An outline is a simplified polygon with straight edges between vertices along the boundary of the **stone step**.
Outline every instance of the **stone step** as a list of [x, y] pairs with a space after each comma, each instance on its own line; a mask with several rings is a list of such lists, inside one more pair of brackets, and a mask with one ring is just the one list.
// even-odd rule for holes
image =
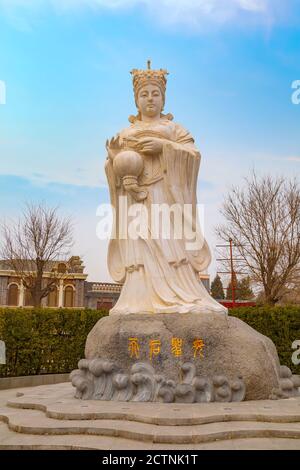
[[239, 421], [183, 426], [166, 426], [135, 422], [133, 426], [131, 421], [106, 419], [96, 420], [58, 420], [45, 416], [44, 412], [33, 410], [14, 410], [1, 408], [0, 419], [6, 423], [10, 430], [20, 433], [35, 435], [93, 435], [114, 437], [163, 444], [193, 444], [211, 442], [219, 440], [246, 438], [264, 438], [268, 437], [300, 439], [300, 423], [269, 423], [249, 421]]
[[56, 385], [35, 387], [27, 389], [0, 391], [0, 449], [98, 449], [102, 450], [125, 449], [163, 450], [188, 449], [300, 449], [300, 397], [286, 400], [233, 403], [194, 404], [134, 403], [119, 402], [85, 401], [74, 399], [74, 390], [69, 383]]
[[9, 430], [5, 424], [0, 423], [0, 450], [100, 450], [104, 451], [125, 450], [144, 450], [161, 451], [166, 452], [172, 450], [184, 451], [189, 450], [284, 450], [300, 450], [300, 441], [296, 439], [270, 438], [252, 438], [236, 439], [198, 444], [163, 444], [137, 441], [113, 437], [81, 435], [34, 435], [17, 433]]
[[121, 420], [167, 426], [188, 426], [221, 422], [238, 421], [279, 422], [283, 423], [300, 422], [300, 398], [293, 398], [286, 400], [233, 403], [191, 404], [137, 403], [93, 401], [86, 401], [74, 399], [72, 395], [73, 392], [68, 383], [64, 388], [61, 387], [53, 397], [53, 389], [43, 388], [35, 394], [31, 393], [9, 399], [6, 404], [12, 408], [30, 409], [43, 411], [48, 418], [63, 420], [98, 420], [102, 419]]

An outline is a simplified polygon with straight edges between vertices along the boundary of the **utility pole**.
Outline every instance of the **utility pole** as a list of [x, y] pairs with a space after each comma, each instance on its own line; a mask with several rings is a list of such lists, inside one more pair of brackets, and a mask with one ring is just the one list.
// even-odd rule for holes
[[230, 258], [231, 274], [231, 278], [232, 294], [232, 298], [233, 306], [235, 306], [235, 287], [236, 289], [235, 282], [236, 277], [234, 274], [233, 257], [233, 243], [231, 238], [229, 239], [230, 247]]
[[[216, 245], [217, 248], [229, 248], [229, 252], [230, 256], [229, 258], [221, 258], [216, 260], [217, 262], [221, 261], [222, 262], [229, 262], [230, 264], [230, 271], [221, 272], [219, 271], [218, 270], [217, 274], [230, 274], [231, 278], [231, 282], [232, 302], [232, 307], [235, 307], [236, 303], [236, 288], [237, 288], [236, 284], [237, 274], [248, 274], [244, 272], [235, 272], [234, 267], [234, 261], [243, 261], [240, 259], [234, 259], [233, 256], [233, 249], [236, 245], [233, 244], [233, 241], [230, 237], [229, 241], [229, 245]], [[228, 287], [224, 289], [228, 292]]]

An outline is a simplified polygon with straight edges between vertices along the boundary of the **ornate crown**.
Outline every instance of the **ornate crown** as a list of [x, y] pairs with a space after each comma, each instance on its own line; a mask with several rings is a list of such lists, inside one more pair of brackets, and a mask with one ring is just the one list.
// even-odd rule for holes
[[143, 86], [149, 83], [153, 83], [159, 87], [164, 98], [166, 87], [166, 81], [167, 83], [166, 75], [168, 75], [168, 71], [163, 69], [155, 70], [151, 70], [151, 62], [149, 59], [147, 62], [147, 70], [132, 69], [131, 73], [133, 78], [133, 85], [135, 97], [135, 101], [137, 101], [138, 92]]

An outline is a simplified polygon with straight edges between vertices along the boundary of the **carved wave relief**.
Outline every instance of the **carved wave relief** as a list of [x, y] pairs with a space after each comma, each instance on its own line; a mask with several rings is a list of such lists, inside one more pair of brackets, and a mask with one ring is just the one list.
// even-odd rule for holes
[[246, 392], [246, 387], [242, 377], [238, 375], [233, 381], [222, 375], [214, 376], [210, 378], [197, 376], [195, 364], [187, 362], [182, 365], [180, 371], [180, 381], [176, 382], [156, 373], [153, 367], [149, 363], [137, 362], [131, 366], [130, 373], [124, 373], [111, 361], [105, 359], [98, 358], [90, 360], [84, 359], [79, 361], [77, 370], [73, 371], [70, 376], [73, 385], [76, 389], [75, 398], [121, 401], [179, 403], [239, 402], [244, 400]]

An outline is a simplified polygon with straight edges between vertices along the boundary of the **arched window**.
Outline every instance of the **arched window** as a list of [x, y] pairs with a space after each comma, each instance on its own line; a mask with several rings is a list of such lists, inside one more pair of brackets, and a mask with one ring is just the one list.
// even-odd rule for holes
[[64, 290], [64, 307], [73, 307], [74, 305], [74, 290], [72, 286], [66, 286]]
[[57, 307], [58, 305], [58, 292], [56, 286], [55, 289], [51, 292], [49, 293], [48, 298], [48, 307]]
[[10, 306], [18, 306], [19, 296], [19, 292], [18, 285], [16, 284], [10, 284], [8, 288], [8, 294], [7, 305]]

